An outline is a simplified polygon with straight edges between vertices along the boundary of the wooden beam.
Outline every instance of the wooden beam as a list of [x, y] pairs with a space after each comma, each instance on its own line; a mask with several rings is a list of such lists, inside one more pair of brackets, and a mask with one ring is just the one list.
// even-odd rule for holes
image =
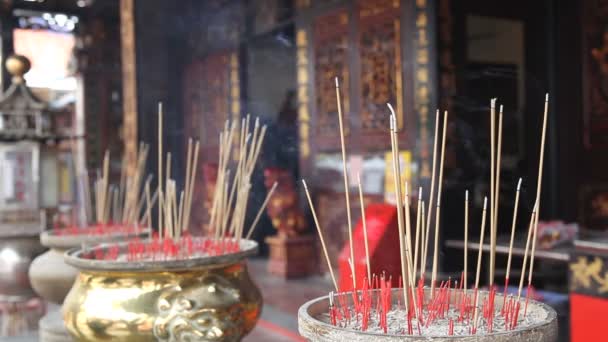
[[124, 155], [127, 165], [127, 174], [130, 175], [135, 171], [137, 162], [138, 118], [137, 88], [136, 69], [136, 47], [135, 24], [135, 0], [120, 0], [120, 16], [122, 67], [123, 105], [123, 129]]

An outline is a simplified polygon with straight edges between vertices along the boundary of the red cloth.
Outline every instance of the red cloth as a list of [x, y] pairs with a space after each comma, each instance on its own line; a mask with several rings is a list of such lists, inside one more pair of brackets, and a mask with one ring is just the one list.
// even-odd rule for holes
[[571, 315], [570, 319], [571, 329], [571, 342], [606, 341], [606, 325], [608, 321], [607, 315], [608, 311], [608, 299], [600, 298], [574, 293], [570, 293], [570, 299]]
[[[392, 276], [392, 284], [394, 287], [398, 286], [401, 273], [398, 232], [397, 211], [395, 206], [384, 203], [369, 204], [365, 210], [367, 226], [368, 243], [372, 276], [385, 274], [387, 278]], [[353, 232], [354, 264], [357, 283], [357, 287], [361, 288], [364, 280], [367, 276], [367, 271], [363, 225], [361, 219], [355, 227]], [[339, 281], [340, 290], [346, 291], [351, 290], [353, 285], [350, 268], [348, 261], [350, 257], [350, 248], [348, 240], [347, 240], [339, 256], [339, 268], [340, 272]]]

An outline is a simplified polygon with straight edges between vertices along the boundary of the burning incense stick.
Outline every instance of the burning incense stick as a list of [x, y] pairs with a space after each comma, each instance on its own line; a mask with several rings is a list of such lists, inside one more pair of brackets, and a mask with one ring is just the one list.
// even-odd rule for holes
[[466, 293], [467, 285], [467, 278], [468, 272], [467, 274], [468, 264], [468, 221], [469, 199], [469, 193], [467, 189], [465, 192], [465, 197], [464, 220], [464, 267], [462, 285]]
[[364, 239], [365, 253], [366, 257], [367, 275], [368, 282], [370, 285], [372, 280], [371, 275], [371, 268], [369, 254], [367, 227], [364, 199], [363, 194], [361, 181], [360, 174], [357, 174], [357, 177], [359, 194], [361, 213], [361, 219], [363, 227]]
[[323, 235], [319, 224], [311, 197], [305, 180], [302, 180], [305, 192], [311, 211], [319, 237], [324, 254], [327, 264], [336, 292], [339, 292], [338, 286], [334, 275], [332, 266], [323, 237]]
[[[343, 174], [345, 193], [346, 208], [347, 216], [348, 232], [350, 252], [350, 256], [351, 260], [354, 260], [354, 249], [352, 235], [352, 228], [350, 206], [349, 186], [346, 160], [346, 156], [344, 132], [343, 113], [342, 115], [341, 99], [339, 81], [337, 77], [335, 79], [336, 95], [339, 123], [340, 138], [342, 158]], [[357, 289], [355, 272], [353, 267], [352, 279], [353, 281], [353, 290]]]
[[[391, 114], [389, 119], [390, 123], [391, 146], [392, 152], [393, 176], [395, 189], [399, 236], [401, 271], [401, 276], [404, 281], [404, 285], [408, 283], [408, 275], [406, 261], [406, 250], [404, 238], [404, 224], [401, 192], [400, 175], [399, 160], [396, 129], [397, 125], [395, 116]], [[403, 286], [403, 297], [406, 310], [409, 308], [409, 297], [407, 294], [407, 286]]]
[[490, 167], [491, 167], [490, 184], [490, 255], [490, 261], [489, 284], [492, 288], [494, 281], [494, 277], [495, 253], [495, 235], [496, 233], [494, 223], [495, 183], [495, 145], [495, 108], [496, 98], [491, 99], [490, 120], [491, 124], [490, 129], [491, 160]]
[[530, 256], [530, 266], [528, 278], [528, 285], [530, 285], [532, 280], [534, 263], [535, 252], [536, 244], [538, 237], [538, 226], [540, 207], [540, 201], [542, 182], [544, 159], [544, 149], [545, 145], [546, 131], [548, 112], [549, 98], [549, 94], [546, 94], [545, 99], [543, 118], [543, 123], [541, 139], [540, 150], [538, 173], [537, 183], [536, 202], [536, 216], [534, 220], [534, 231], [532, 243], [532, 248]]
[[433, 265], [431, 283], [431, 293], [434, 293], [436, 278], [437, 278], [438, 256], [439, 245], [440, 205], [442, 185], [443, 173], [443, 169], [445, 157], [445, 152], [446, 136], [447, 128], [448, 112], [444, 110], [444, 116], [442, 138], [441, 154], [438, 183], [437, 201], [436, 214], [435, 229], [434, 234], [434, 244]]

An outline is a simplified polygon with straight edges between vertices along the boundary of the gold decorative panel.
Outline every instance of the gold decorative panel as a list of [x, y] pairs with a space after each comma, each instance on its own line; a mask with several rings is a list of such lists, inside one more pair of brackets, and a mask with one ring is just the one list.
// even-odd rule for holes
[[299, 150], [301, 160], [307, 160], [310, 155], [310, 126], [311, 122], [310, 109], [309, 82], [309, 60], [308, 55], [309, 39], [307, 31], [303, 29], [298, 29], [296, 34], [297, 56], [297, 85], [299, 136]]
[[359, 1], [358, 6], [358, 11], [360, 27], [358, 36], [361, 69], [360, 80], [360, 106], [361, 126], [362, 130], [383, 130], [389, 127], [389, 118], [386, 105], [388, 101], [394, 105], [398, 113], [398, 119], [399, 128], [403, 128], [403, 108], [401, 66], [401, 25], [399, 15], [399, 1], [379, 0], [377, 1]]
[[430, 92], [431, 86], [430, 72], [431, 68], [429, 56], [431, 52], [431, 46], [428, 38], [431, 27], [428, 18], [428, 6], [426, 0], [416, 0], [415, 16], [414, 51], [414, 106], [415, 112], [418, 118], [419, 132], [419, 144], [420, 178], [427, 179], [431, 178], [430, 162], [431, 158], [430, 153], [430, 147], [431, 139], [429, 127], [430, 124], [429, 117], [431, 109], [431, 96]]
[[317, 117], [316, 126], [317, 132], [321, 135], [334, 135], [338, 130], [338, 117], [334, 78], [339, 77], [341, 89], [345, 130], [349, 131], [349, 88], [348, 51], [348, 13], [343, 9], [317, 18], [314, 25], [314, 50], [316, 111]]

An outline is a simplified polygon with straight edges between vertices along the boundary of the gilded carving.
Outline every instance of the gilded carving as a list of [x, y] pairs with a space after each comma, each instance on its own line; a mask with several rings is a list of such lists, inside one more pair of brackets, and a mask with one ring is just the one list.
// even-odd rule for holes
[[307, 33], [304, 29], [299, 29], [296, 34], [297, 54], [297, 78], [298, 86], [297, 90], [298, 104], [299, 138], [299, 151], [301, 159], [307, 159], [310, 155], [310, 137], [309, 133], [310, 119], [309, 109], [308, 66], [309, 63], [307, 47], [308, 49], [308, 40]]
[[[230, 85], [231, 91], [229, 100], [231, 105], [230, 107], [231, 111], [230, 112], [232, 120], [238, 122], [241, 118], [240, 93], [239, 70], [239, 65], [237, 52], [230, 55]], [[233, 155], [234, 160], [237, 161], [239, 155], [238, 148], [239, 134], [238, 129], [235, 133], [234, 146], [235, 144], [235, 152]]]
[[604, 269], [604, 260], [599, 257], [594, 257], [593, 261], [589, 263], [589, 258], [585, 256], [578, 256], [577, 261], [570, 264], [571, 278], [571, 286], [574, 291], [579, 288], [590, 289], [596, 286], [598, 294], [603, 294], [608, 293], [608, 269]]
[[[241, 334], [239, 327], [243, 325], [243, 312], [242, 307], [239, 303], [240, 294], [238, 284], [234, 284], [227, 278], [219, 274], [206, 274], [198, 279], [194, 279], [187, 283], [181, 283], [164, 291], [159, 297], [157, 303], [158, 315], [155, 320], [153, 330], [155, 336], [161, 341], [173, 342], [184, 341], [219, 341], [227, 339], [232, 339]], [[221, 306], [216, 305], [221, 302]]]
[[420, 177], [426, 179], [431, 177], [430, 163], [429, 130], [429, 121], [428, 117], [431, 103], [430, 96], [431, 79], [430, 78], [430, 71], [428, 31], [430, 26], [427, 11], [428, 9], [426, 0], [417, 0], [415, 11], [415, 28], [414, 55], [415, 59], [414, 70], [414, 105], [418, 120], [420, 144], [418, 150], [419, 158], [421, 166], [420, 171]]
[[399, 128], [403, 128], [402, 101], [401, 54], [400, 22], [399, 15], [399, 2], [382, 0], [380, 1], [359, 1], [358, 6], [359, 19], [361, 27], [359, 37], [361, 68], [361, 85], [360, 94], [361, 116], [361, 126], [363, 130], [380, 130], [388, 127], [388, 117], [386, 113], [386, 102], [396, 104], [397, 114], [397, 120]]
[[348, 44], [347, 31], [348, 17], [345, 9], [319, 17], [315, 22], [314, 38], [315, 90], [317, 119], [316, 128], [320, 135], [333, 135], [338, 129], [338, 115], [334, 80], [337, 76], [340, 81], [341, 92], [346, 133], [349, 131], [350, 92], [348, 62]]

